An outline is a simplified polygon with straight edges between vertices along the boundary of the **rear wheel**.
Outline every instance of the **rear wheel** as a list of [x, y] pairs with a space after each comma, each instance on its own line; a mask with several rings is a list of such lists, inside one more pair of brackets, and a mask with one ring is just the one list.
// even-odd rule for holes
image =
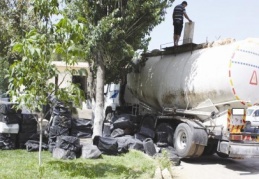
[[193, 130], [190, 126], [185, 123], [182, 123], [177, 126], [174, 136], [174, 148], [176, 149], [177, 153], [180, 157], [186, 158], [187, 157], [191, 157], [197, 152], [196, 145], [193, 141]]
[[196, 151], [194, 155], [192, 156], [194, 157], [198, 157], [202, 155], [204, 151], [205, 146], [201, 145], [196, 145]]

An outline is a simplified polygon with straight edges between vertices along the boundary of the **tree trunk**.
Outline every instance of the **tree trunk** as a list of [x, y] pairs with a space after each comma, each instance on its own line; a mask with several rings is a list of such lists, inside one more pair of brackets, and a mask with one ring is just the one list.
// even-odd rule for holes
[[42, 146], [42, 132], [43, 134], [42, 130], [42, 126], [43, 114], [41, 111], [40, 115], [38, 123], [39, 123], [40, 130], [40, 134], [39, 149], [39, 157], [38, 155], [39, 159], [39, 167], [41, 167], [42, 161], [42, 156], [41, 158], [42, 154], [41, 156]]
[[105, 71], [104, 66], [103, 59], [100, 52], [98, 52], [97, 57], [97, 63], [98, 67], [97, 68], [97, 76], [96, 95], [96, 103], [94, 109], [94, 115], [95, 113], [94, 120], [93, 133], [93, 137], [98, 136], [102, 136], [102, 129], [104, 117], [104, 111], [103, 113], [104, 103], [104, 85]]

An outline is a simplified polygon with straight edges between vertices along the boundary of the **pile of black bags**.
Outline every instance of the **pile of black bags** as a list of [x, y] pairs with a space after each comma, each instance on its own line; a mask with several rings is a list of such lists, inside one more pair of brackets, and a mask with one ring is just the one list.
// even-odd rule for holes
[[13, 149], [15, 149], [17, 145], [17, 138], [19, 130], [19, 124], [21, 120], [21, 111], [18, 111], [14, 108], [16, 104], [11, 102], [6, 101], [2, 101], [0, 104], [0, 149], [8, 150]]
[[49, 135], [48, 133], [49, 138], [48, 139], [48, 143], [49, 151], [52, 152], [56, 145], [57, 138], [60, 136], [69, 136], [69, 131], [71, 127], [71, 122], [72, 116], [71, 112], [63, 103], [59, 102], [60, 103], [56, 103], [53, 107], [51, 120], [49, 130]]
[[36, 114], [32, 114], [26, 113], [28, 114], [23, 113], [25, 114], [22, 114], [22, 119], [20, 125], [19, 136], [18, 134], [19, 142], [19, 148], [25, 149], [26, 147], [25, 143], [29, 140], [39, 140], [39, 134], [37, 132], [37, 127], [38, 123], [37, 122], [38, 118]]

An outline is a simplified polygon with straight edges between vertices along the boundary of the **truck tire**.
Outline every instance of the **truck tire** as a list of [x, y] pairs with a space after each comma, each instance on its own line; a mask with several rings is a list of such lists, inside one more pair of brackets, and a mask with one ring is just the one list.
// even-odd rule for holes
[[193, 130], [189, 125], [185, 123], [182, 123], [178, 125], [174, 134], [174, 147], [176, 150], [178, 155], [183, 158], [193, 157], [197, 151], [196, 147], [197, 147], [195, 143], [193, 141]]
[[170, 124], [166, 123], [160, 123], [157, 127], [156, 129], [156, 133], [161, 132], [165, 132], [167, 136], [167, 139], [166, 140], [168, 145], [173, 146], [173, 142], [174, 130], [173, 128]]
[[199, 157], [203, 154], [205, 146], [199, 145], [197, 143], [196, 147], [196, 151], [194, 155], [191, 157]]

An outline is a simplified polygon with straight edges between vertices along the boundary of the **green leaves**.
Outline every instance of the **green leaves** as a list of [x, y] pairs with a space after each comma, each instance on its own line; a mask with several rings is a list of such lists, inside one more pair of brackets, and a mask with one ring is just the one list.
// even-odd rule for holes
[[55, 26], [55, 34], [54, 32], [55, 39], [62, 39], [62, 41], [57, 41], [59, 42], [55, 43], [55, 47], [56, 47], [54, 52], [58, 54], [66, 63], [70, 65], [74, 65], [76, 62], [78, 60], [85, 57], [85, 51], [80, 43], [84, 40], [84, 36], [85, 26], [81, 23], [75, 20], [72, 21], [66, 17], [63, 17]]
[[[135, 1], [120, 1], [116, 0], [102, 1], [93, 1], [73, 0], [68, 7], [72, 9], [66, 11], [68, 16], [73, 12], [73, 18], [85, 23], [88, 28], [85, 34], [85, 38], [84, 42], [86, 47], [88, 58], [95, 58], [97, 51], [100, 51], [104, 60], [107, 73], [106, 82], [118, 80], [128, 72], [131, 60], [136, 50], [147, 50], [148, 43], [150, 38], [148, 36], [152, 29], [163, 20], [166, 8], [172, 5], [173, 0], [157, 0]], [[86, 18], [86, 24], [84, 21]]]
[[[76, 71], [69, 68], [70, 65], [75, 65], [79, 59], [84, 57], [85, 53], [80, 42], [85, 39], [83, 33], [85, 30], [85, 26], [74, 19], [73, 21], [64, 16], [56, 25], [45, 23], [45, 28], [33, 28], [27, 32], [23, 38], [14, 42], [12, 45], [13, 52], [17, 53], [21, 58], [14, 61], [9, 70], [6, 76], [9, 81], [8, 92], [11, 97], [15, 97], [20, 106], [25, 105], [30, 111], [42, 111], [42, 106], [48, 103], [47, 99], [49, 95], [53, 94], [57, 95], [58, 99], [65, 102], [73, 102], [75, 105], [80, 106], [80, 99], [84, 100], [84, 94], [80, 89], [78, 85], [72, 84], [70, 86], [63, 88], [58, 88], [57, 84], [51, 82], [59, 73], [57, 69], [53, 64], [54, 57], [58, 57], [64, 61], [67, 66], [66, 70], [71, 74], [82, 74], [82, 71]], [[33, 7], [34, 11], [43, 22], [48, 20], [52, 14], [56, 13], [58, 6], [58, 0], [49, 0], [45, 1], [39, 0], [33, 0]]]

